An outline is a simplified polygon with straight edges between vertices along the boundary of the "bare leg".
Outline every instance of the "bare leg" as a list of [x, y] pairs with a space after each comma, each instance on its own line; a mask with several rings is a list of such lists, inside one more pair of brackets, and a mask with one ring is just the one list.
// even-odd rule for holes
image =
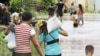
[[84, 19], [82, 17], [82, 25], [84, 25]]

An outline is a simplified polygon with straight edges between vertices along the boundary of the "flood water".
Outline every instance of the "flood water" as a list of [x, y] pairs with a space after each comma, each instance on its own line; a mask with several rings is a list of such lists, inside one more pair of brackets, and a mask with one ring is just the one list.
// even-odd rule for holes
[[94, 47], [94, 56], [100, 56], [100, 21], [85, 21], [85, 22], [84, 26], [80, 26], [77, 28], [73, 28], [73, 24], [72, 21], [63, 21], [62, 25], [62, 29], [63, 28], [68, 32], [69, 36], [68, 37], [62, 36], [60, 34], [60, 43], [62, 50], [63, 55], [61, 56], [86, 56], [85, 53], [85, 49], [86, 45], [93, 45]]

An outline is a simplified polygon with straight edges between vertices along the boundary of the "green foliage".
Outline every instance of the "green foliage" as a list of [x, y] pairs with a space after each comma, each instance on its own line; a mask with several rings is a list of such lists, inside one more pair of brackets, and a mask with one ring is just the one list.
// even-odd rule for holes
[[48, 10], [48, 8], [49, 8], [51, 4], [55, 4], [56, 3], [55, 0], [42, 0], [42, 2], [45, 6], [46, 10]]
[[6, 42], [4, 40], [5, 35], [4, 34], [3, 29], [0, 29], [0, 48], [1, 46], [0, 53], [4, 54], [2, 53], [7, 52], [9, 52], [8, 47], [7, 49]]
[[25, 11], [32, 11], [30, 10], [35, 11], [35, 7], [34, 9], [35, 4], [34, 6], [35, 0], [25, 0], [25, 9], [24, 7]]
[[14, 11], [18, 12], [22, 11], [22, 0], [10, 0], [10, 11], [12, 12], [16, 12]]

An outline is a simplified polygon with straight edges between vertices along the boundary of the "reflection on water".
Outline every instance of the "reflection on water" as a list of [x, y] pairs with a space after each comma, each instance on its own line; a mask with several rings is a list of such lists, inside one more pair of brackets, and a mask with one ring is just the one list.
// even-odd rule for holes
[[66, 22], [63, 22], [62, 26], [65, 30], [66, 28], [66, 31], [70, 34], [68, 35], [70, 36], [66, 37], [60, 35], [60, 41], [63, 54], [63, 56], [86, 56], [85, 53], [85, 46], [89, 44], [93, 45], [95, 49], [94, 52], [94, 56], [100, 56], [100, 52], [99, 54], [100, 50], [100, 24], [99, 26], [100, 22], [99, 21], [95, 22], [96, 21], [85, 22], [84, 26], [79, 26], [78, 28], [74, 29], [72, 26], [72, 22], [68, 21], [64, 21]]

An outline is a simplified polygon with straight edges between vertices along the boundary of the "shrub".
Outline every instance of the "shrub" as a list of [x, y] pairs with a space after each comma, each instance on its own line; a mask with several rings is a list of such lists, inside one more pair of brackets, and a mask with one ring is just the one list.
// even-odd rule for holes
[[22, 0], [10, 0], [10, 12], [18, 12], [22, 11]]

